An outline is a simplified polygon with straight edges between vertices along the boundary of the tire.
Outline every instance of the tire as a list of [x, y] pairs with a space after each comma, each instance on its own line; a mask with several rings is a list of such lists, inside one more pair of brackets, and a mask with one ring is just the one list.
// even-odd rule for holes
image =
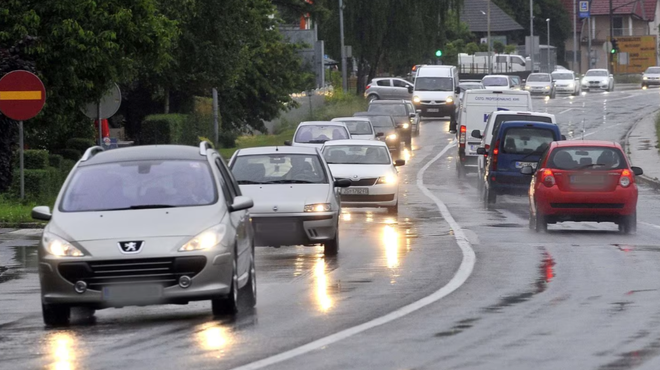
[[492, 209], [497, 200], [497, 196], [494, 192], [490, 191], [488, 187], [484, 185], [484, 202], [486, 209]]
[[453, 115], [451, 118], [450, 116], [450, 120], [449, 131], [452, 133], [457, 132], [457, 122], [455, 117]]
[[64, 326], [68, 325], [70, 321], [71, 311], [71, 307], [66, 305], [46, 304], [42, 304], [42, 314], [44, 323], [48, 326]]
[[543, 232], [547, 231], [547, 221], [546, 216], [539, 212], [538, 207], [536, 209], [536, 214], [534, 218], [534, 224], [536, 233], [537, 232]]
[[398, 214], [398, 200], [397, 203], [393, 206], [391, 206], [387, 207], [387, 213], [390, 214]]
[[464, 166], [457, 161], [456, 164], [457, 177], [460, 179], [462, 179], [466, 177], [466, 173]]
[[367, 97], [368, 104], [369, 103], [370, 103], [375, 100], [379, 100], [379, 97], [377, 95], [373, 94], [372, 94]]
[[629, 234], [634, 234], [636, 233], [637, 225], [636, 212], [628, 216], [623, 216], [619, 224], [619, 231], [624, 234], [628, 235]]
[[229, 294], [225, 297], [217, 298], [212, 300], [212, 311], [214, 316], [235, 315], [238, 311], [239, 294], [238, 281], [237, 269], [236, 254], [233, 261], [233, 266], [231, 288]]
[[338, 236], [339, 231], [337, 229], [337, 233], [334, 239], [332, 239], [324, 243], [324, 255], [327, 256], [335, 256], [338, 254], [339, 246], [339, 234]]
[[406, 138], [405, 143], [404, 145], [409, 149], [413, 148], [412, 147], [412, 134], [411, 136]]
[[250, 262], [249, 271], [249, 277], [247, 282], [245, 286], [241, 288], [240, 295], [241, 299], [243, 299], [242, 303], [243, 307], [248, 308], [252, 308], [256, 306], [257, 300], [257, 282], [255, 265], [254, 258], [254, 248], [253, 248]]

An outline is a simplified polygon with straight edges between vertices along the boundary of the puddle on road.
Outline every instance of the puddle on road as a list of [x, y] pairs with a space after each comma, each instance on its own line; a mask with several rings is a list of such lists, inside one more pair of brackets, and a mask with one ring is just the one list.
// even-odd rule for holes
[[650, 140], [651, 139], [641, 139], [639, 144], [637, 147], [638, 150], [649, 150], [652, 148], [652, 144]]
[[640, 366], [650, 359], [660, 355], [660, 339], [657, 339], [642, 349], [628, 352], [621, 354], [618, 359], [600, 367], [599, 370], [607, 370], [630, 369]]
[[5, 257], [0, 252], [0, 283], [2, 283], [22, 277], [29, 273], [38, 273], [37, 246], [13, 246], [13, 247], [4, 248], [8, 253], [9, 258]]
[[518, 228], [527, 227], [527, 225], [523, 225], [514, 223], [504, 223], [500, 224], [496, 224], [484, 225], [488, 227], [505, 228]]
[[660, 252], [660, 245], [638, 245], [618, 244], [610, 244], [623, 252]]

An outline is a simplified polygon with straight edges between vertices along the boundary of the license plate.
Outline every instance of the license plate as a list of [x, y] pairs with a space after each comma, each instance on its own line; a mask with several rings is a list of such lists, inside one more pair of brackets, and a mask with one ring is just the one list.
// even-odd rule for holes
[[354, 188], [348, 187], [350, 188], [342, 188], [341, 190], [341, 194], [352, 195], [368, 195], [369, 193], [369, 189], [367, 188]]
[[518, 161], [515, 163], [515, 167], [519, 169], [526, 166], [530, 166], [534, 169], [536, 169], [537, 165], [537, 162], [524, 162]]
[[103, 300], [108, 301], [122, 302], [125, 301], [147, 301], [162, 298], [162, 285], [146, 284], [144, 285], [127, 285], [107, 286], [102, 288], [102, 294]]
[[435, 113], [439, 112], [439, 109], [437, 108], [430, 108], [432, 109], [428, 109], [426, 110], [430, 113]]
[[281, 222], [269, 222], [265, 223], [257, 223], [257, 231], [266, 233], [271, 232], [296, 232], [296, 223], [292, 223], [288, 222], [287, 223]]
[[585, 176], [573, 175], [575, 176], [570, 176], [570, 182], [573, 184], [603, 184], [604, 182], [604, 176]]
[[469, 145], [469, 150], [472, 152], [476, 152], [477, 148], [478, 150], [479, 145]]

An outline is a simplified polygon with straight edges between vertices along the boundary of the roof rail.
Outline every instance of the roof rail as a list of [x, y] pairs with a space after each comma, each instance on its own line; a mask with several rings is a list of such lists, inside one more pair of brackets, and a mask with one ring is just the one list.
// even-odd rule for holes
[[95, 155], [100, 152], [104, 151], [104, 149], [100, 146], [94, 146], [89, 148], [88, 148], [83, 155], [80, 161], [86, 161], [90, 159]]
[[209, 150], [213, 149], [212, 144], [207, 141], [201, 141], [199, 147], [200, 151], [200, 155], [206, 156], [207, 154], [207, 150]]

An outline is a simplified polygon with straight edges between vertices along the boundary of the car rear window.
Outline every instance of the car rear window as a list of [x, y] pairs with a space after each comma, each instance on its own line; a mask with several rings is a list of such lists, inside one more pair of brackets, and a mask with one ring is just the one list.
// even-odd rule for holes
[[377, 127], [392, 128], [392, 129], [395, 127], [394, 124], [392, 117], [388, 115], [389, 116], [369, 116], [369, 118], [375, 128]]
[[485, 86], [508, 86], [509, 82], [508, 78], [504, 77], [484, 77], [481, 83]]
[[60, 208], [62, 212], [108, 211], [124, 209], [198, 206], [214, 204], [219, 199], [210, 166], [204, 161], [167, 160], [165, 161], [135, 161], [78, 167], [65, 191]]
[[331, 140], [335, 140], [350, 139], [349, 133], [346, 128], [339, 126], [309, 125], [300, 127], [295, 136], [295, 142], [300, 143], [322, 143]]
[[408, 113], [405, 104], [401, 103], [402, 104], [370, 104], [368, 108], [368, 112], [379, 113], [395, 116], [406, 116]]
[[618, 148], [600, 147], [590, 147], [578, 146], [574, 147], [565, 147], [557, 148], [550, 153], [547, 167], [565, 170], [577, 170], [582, 169], [599, 170], [622, 169], [627, 168], [627, 163], [623, 154]]
[[390, 164], [391, 162], [387, 147], [370, 145], [332, 145], [330, 146], [326, 146], [323, 150], [324, 157], [329, 164]]
[[369, 122], [357, 120], [355, 121], [342, 121], [347, 127], [351, 135], [369, 135], [373, 134], [372, 128]]
[[551, 142], [555, 141], [555, 135], [553, 131], [548, 129], [531, 127], [509, 127], [504, 133], [500, 148], [502, 153], [511, 154], [524, 154], [537, 153], [541, 154], [548, 147]]
[[298, 154], [264, 154], [262, 155], [252, 155], [238, 156], [232, 165], [231, 168], [238, 184], [275, 184], [298, 183], [311, 183], [315, 184], [328, 183], [326, 174], [320, 158], [316, 155]]
[[522, 121], [537, 122], [552, 123], [552, 119], [550, 117], [533, 115], [503, 114], [496, 116], [493, 128], [493, 141], [497, 137], [500, 127], [503, 122], [512, 121]]

